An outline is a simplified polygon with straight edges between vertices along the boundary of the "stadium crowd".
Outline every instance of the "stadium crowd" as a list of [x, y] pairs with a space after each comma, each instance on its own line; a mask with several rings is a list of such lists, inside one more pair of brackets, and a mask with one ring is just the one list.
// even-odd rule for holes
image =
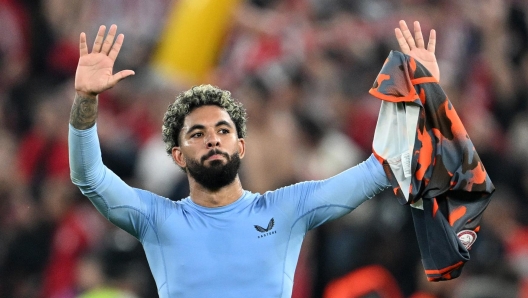
[[[260, 193], [300, 181], [327, 178], [365, 159], [370, 154], [380, 101], [367, 94], [390, 50], [398, 48], [393, 32], [400, 19], [421, 21], [423, 31], [437, 30], [436, 54], [441, 70], [441, 85], [459, 114], [497, 190], [485, 212], [479, 237], [471, 250], [471, 258], [458, 279], [436, 283], [426, 282], [408, 206], [401, 206], [389, 191], [383, 192], [345, 217], [313, 230], [306, 237], [296, 274], [294, 297], [330, 297], [324, 293], [330, 283], [348, 275], [351, 287], [366, 288], [369, 280], [392, 280], [391, 297], [484, 297], [528, 297], [528, 1], [518, 0], [245, 0], [233, 14], [231, 26], [214, 66], [203, 80], [228, 90], [249, 110], [247, 149], [240, 173], [245, 189]], [[69, 113], [74, 94], [73, 79], [78, 59], [79, 32], [94, 36], [99, 24], [116, 24], [126, 37], [115, 70], [133, 69], [137, 73], [101, 95], [98, 126], [104, 163], [128, 183], [177, 200], [189, 195], [186, 177], [164, 152], [160, 128], [164, 111], [178, 93], [188, 88], [191, 81], [164, 76], [150, 63], [169, 13], [178, 1], [164, 0], [93, 0], [0, 0], [0, 228], [0, 297], [66, 298], [71, 297], [156, 297], [156, 290], [139, 241], [108, 223], [69, 180], [67, 137]], [[388, 283], [372, 287], [381, 294]]]

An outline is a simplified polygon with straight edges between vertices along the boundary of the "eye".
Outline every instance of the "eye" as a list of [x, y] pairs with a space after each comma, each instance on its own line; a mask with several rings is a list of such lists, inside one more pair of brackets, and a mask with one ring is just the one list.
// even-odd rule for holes
[[227, 134], [231, 132], [230, 131], [229, 129], [222, 128], [224, 129], [220, 129], [219, 132], [219, 133], [223, 134]]
[[193, 134], [189, 137], [193, 138], [197, 138], [203, 136], [203, 133], [201, 132], [197, 132]]

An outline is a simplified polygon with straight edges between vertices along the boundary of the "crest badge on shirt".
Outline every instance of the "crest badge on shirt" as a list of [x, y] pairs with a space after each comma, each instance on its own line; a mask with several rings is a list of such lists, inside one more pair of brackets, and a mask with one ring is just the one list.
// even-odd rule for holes
[[469, 250], [473, 244], [476, 240], [477, 239], [477, 235], [474, 231], [470, 230], [463, 230], [456, 234], [458, 238], [464, 246]]
[[276, 234], [276, 231], [272, 231], [273, 228], [275, 224], [274, 218], [271, 218], [266, 228], [263, 227], [258, 225], [254, 225], [255, 229], [262, 234], [259, 235], [258, 238], [262, 238], [273, 234]]

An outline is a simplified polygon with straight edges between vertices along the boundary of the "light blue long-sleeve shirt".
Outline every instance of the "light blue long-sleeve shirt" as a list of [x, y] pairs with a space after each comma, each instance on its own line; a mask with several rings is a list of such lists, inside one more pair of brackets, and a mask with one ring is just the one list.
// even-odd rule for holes
[[237, 201], [223, 207], [209, 208], [195, 204], [190, 197], [176, 202], [147, 191], [131, 187], [103, 165], [96, 126], [86, 130], [77, 130], [70, 125], [69, 140], [71, 179], [109, 221], [136, 237], [143, 245], [160, 297], [291, 297], [295, 269], [305, 233], [327, 221], [338, 218], [350, 212], [363, 202], [386, 188], [389, 183], [379, 162], [372, 156], [362, 163], [326, 180], [304, 182], [261, 194], [245, 191]]

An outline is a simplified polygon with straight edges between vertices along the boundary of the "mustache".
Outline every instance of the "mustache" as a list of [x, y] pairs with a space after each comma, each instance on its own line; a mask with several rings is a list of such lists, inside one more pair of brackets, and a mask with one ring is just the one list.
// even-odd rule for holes
[[205, 155], [201, 157], [201, 162], [203, 163], [205, 160], [214, 155], [219, 154], [225, 157], [226, 157], [227, 160], [230, 160], [230, 158], [228, 154], [217, 149], [213, 149], [210, 151]]

